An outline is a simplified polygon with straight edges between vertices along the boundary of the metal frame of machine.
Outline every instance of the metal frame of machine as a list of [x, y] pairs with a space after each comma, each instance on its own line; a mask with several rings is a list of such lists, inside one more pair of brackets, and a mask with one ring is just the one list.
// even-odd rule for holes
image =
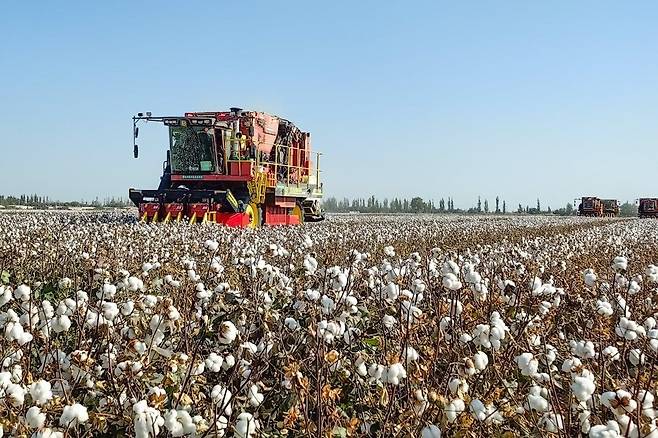
[[297, 224], [307, 221], [317, 221], [325, 219], [319, 201], [323, 194], [319, 165], [320, 153], [315, 153], [315, 166], [312, 161], [310, 133], [303, 132], [287, 120], [264, 113], [231, 108], [228, 112], [189, 112], [182, 116], [153, 116], [149, 113], [139, 113], [133, 117], [134, 157], [138, 157], [137, 139], [139, 134], [139, 123], [158, 122], [168, 127], [170, 142], [158, 190], [129, 189], [129, 198], [138, 207], [140, 219], [145, 222], [163, 222], [187, 220], [191, 223], [200, 222], [213, 222], [233, 226], [257, 227], [262, 225]]

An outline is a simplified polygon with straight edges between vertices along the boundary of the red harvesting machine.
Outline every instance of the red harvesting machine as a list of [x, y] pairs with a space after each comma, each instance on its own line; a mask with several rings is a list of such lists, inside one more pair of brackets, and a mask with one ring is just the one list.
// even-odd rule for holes
[[[229, 226], [258, 227], [264, 224], [294, 224], [324, 220], [324, 215], [320, 203], [323, 193], [319, 167], [320, 153], [315, 153], [315, 167], [312, 161], [310, 133], [301, 131], [292, 122], [262, 112], [244, 111], [240, 107], [221, 112], [188, 112], [183, 116], [157, 117], [147, 113], [139, 113], [132, 119], [135, 142], [138, 136], [140, 122], [161, 122], [169, 129], [169, 145], [158, 190], [129, 189], [129, 198], [138, 207], [140, 219], [145, 222], [178, 221], [222, 223]], [[138, 158], [138, 146], [134, 143], [134, 157]]]
[[638, 216], [641, 218], [658, 218], [658, 198], [640, 198], [638, 202]]
[[603, 204], [599, 198], [595, 197], [582, 197], [580, 203], [578, 207], [578, 216], [587, 216], [602, 217], [604, 209]]
[[578, 215], [581, 216], [604, 217], [615, 217], [619, 215], [620, 211], [619, 202], [614, 199], [600, 199], [596, 197], [582, 197], [578, 209]]

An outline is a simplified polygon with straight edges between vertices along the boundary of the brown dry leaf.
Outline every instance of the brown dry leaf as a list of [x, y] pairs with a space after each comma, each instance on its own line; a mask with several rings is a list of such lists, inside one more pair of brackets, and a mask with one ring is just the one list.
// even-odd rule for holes
[[325, 384], [322, 388], [321, 392], [323, 401], [324, 400], [329, 400], [334, 401], [338, 399], [340, 395], [341, 391], [341, 389], [340, 388], [332, 389], [330, 385], [331, 384]]

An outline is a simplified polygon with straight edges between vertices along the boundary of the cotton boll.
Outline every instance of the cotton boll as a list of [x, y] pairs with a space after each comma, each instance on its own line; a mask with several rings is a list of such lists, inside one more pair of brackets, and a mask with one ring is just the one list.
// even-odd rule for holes
[[31, 292], [31, 288], [24, 284], [19, 285], [14, 291], [14, 298], [19, 301], [24, 302], [26, 302], [30, 300]]
[[228, 416], [232, 415], [232, 403], [231, 405], [232, 394], [230, 390], [226, 388], [221, 385], [217, 385], [212, 388], [211, 394], [211, 398], [213, 402], [218, 406], [218, 410]]
[[196, 427], [189, 413], [184, 410], [171, 409], [164, 414], [164, 427], [169, 430], [169, 431], [173, 437], [180, 437], [186, 435], [191, 435], [196, 433]]
[[617, 347], [613, 346], [607, 346], [602, 352], [604, 356], [612, 360], [620, 360], [620, 355], [618, 350]]
[[441, 429], [437, 426], [433, 425], [429, 425], [422, 429], [421, 434], [421, 438], [441, 438]]
[[226, 321], [221, 324], [219, 332], [219, 342], [223, 344], [231, 344], [236, 338], [238, 334], [237, 328], [235, 326], [231, 321]]
[[397, 322], [397, 321], [394, 316], [389, 315], [385, 315], [383, 318], [383, 323], [386, 328], [386, 329], [390, 330], [394, 327]]
[[148, 405], [146, 400], [141, 400], [133, 405], [134, 418], [133, 422], [136, 438], [149, 438], [158, 436], [165, 421], [158, 410]]
[[596, 283], [597, 277], [593, 270], [589, 269], [584, 275], [584, 280], [585, 284], [589, 287], [594, 287]]
[[235, 427], [235, 436], [238, 438], [249, 438], [254, 435], [255, 435], [258, 428], [257, 419], [256, 421], [251, 413], [243, 412], [238, 416], [237, 421]]
[[96, 294], [97, 298], [99, 299], [108, 300], [112, 300], [116, 297], [117, 288], [116, 286], [105, 282]]
[[31, 406], [28, 410], [25, 417], [27, 423], [30, 428], [37, 429], [43, 428], [45, 424], [46, 418], [46, 414], [42, 413], [39, 407], [35, 406]]
[[453, 400], [444, 408], [444, 412], [446, 416], [447, 421], [451, 423], [455, 421], [461, 412], [465, 411], [465, 405], [463, 400], [458, 398]]
[[616, 272], [626, 271], [628, 266], [628, 262], [626, 258], [621, 256], [616, 256], [613, 261], [612, 267]]
[[604, 425], [596, 425], [591, 427], [588, 434], [589, 438], [618, 438], [622, 436], [620, 428], [618, 423], [614, 420], [610, 420]]
[[401, 363], [395, 363], [390, 365], [387, 371], [386, 375], [386, 379], [388, 383], [395, 385], [399, 385], [401, 380], [407, 377], [406, 371], [404, 367]]
[[594, 381], [594, 377], [591, 373], [587, 372], [582, 374], [585, 374], [581, 376], [575, 376], [572, 381], [571, 388], [574, 395], [579, 401], [584, 402], [590, 399], [595, 390], [596, 386]]
[[596, 305], [596, 309], [598, 314], [604, 316], [609, 316], [613, 315], [614, 312], [612, 306], [608, 301], [602, 300], [597, 300]]
[[479, 372], [484, 370], [487, 366], [489, 361], [488, 358], [487, 354], [481, 351], [475, 353], [473, 360], [474, 365], [476, 370]]
[[549, 407], [548, 401], [544, 395], [545, 390], [538, 386], [532, 386], [527, 397], [527, 401], [529, 409], [535, 410], [541, 412], [548, 411]]
[[629, 354], [628, 358], [631, 363], [635, 366], [639, 365], [644, 364], [646, 358], [643, 352], [639, 349], [633, 349], [629, 351]]
[[538, 362], [531, 353], [526, 352], [516, 357], [515, 360], [518, 366], [521, 371], [522, 375], [527, 376], [531, 376], [537, 373], [538, 367]]
[[53, 395], [50, 382], [43, 380], [39, 380], [29, 385], [29, 392], [32, 399], [35, 404], [39, 405], [44, 405], [53, 398]]
[[75, 427], [80, 424], [87, 422], [89, 418], [88, 413], [86, 407], [76, 403], [74, 404], [65, 406], [59, 420], [59, 425], [68, 429], [68, 428]]
[[248, 395], [248, 399], [250, 404], [255, 407], [257, 407], [262, 403], [264, 399], [264, 395], [259, 392], [259, 388], [258, 386], [254, 384], [249, 387]]
[[210, 252], [214, 253], [215, 252], [217, 251], [219, 247], [219, 243], [217, 241], [213, 240], [206, 240], [204, 243], [205, 248]]
[[13, 297], [11, 288], [4, 286], [0, 286], [0, 307], [1, 307], [13, 300]]

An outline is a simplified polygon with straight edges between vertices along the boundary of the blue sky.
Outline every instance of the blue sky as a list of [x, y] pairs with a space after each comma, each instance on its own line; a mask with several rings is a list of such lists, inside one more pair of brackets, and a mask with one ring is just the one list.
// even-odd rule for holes
[[38, 192], [62, 200], [126, 195], [128, 187], [156, 188], [167, 143], [165, 128], [155, 124], [140, 131], [140, 159], [132, 159], [131, 116], [139, 110], [171, 115], [195, 110], [220, 110], [233, 106], [267, 111], [287, 118], [313, 134], [314, 147], [323, 151], [324, 180], [328, 196], [418, 196], [437, 199], [453, 195], [457, 207], [472, 206], [479, 195], [492, 201], [499, 194], [509, 205], [542, 203], [556, 207], [584, 194], [632, 200], [642, 195], [658, 195], [655, 172], [658, 168], [658, 2], [567, 1], [561, 2], [496, 1], [462, 2], [194, 2], [110, 2], [11, 2], [0, 15], [0, 157], [0, 193]]

